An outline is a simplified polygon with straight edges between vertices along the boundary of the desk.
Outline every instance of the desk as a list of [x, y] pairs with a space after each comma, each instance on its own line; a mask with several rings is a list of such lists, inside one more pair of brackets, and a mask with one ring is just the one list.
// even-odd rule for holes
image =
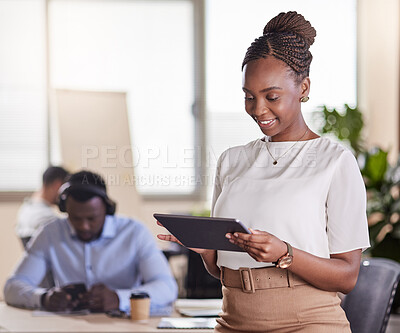
[[32, 310], [20, 309], [8, 306], [3, 302], [0, 302], [0, 332], [39, 332], [43, 333], [48, 332], [69, 332], [73, 333], [84, 332], [160, 332], [167, 332], [172, 333], [177, 332], [193, 332], [212, 333], [213, 329], [158, 329], [156, 328], [160, 318], [155, 317], [150, 319], [147, 323], [136, 323], [127, 319], [111, 318], [103, 314], [94, 314], [74, 316], [50, 316], [40, 317], [32, 316]]
[[[28, 333], [39, 332], [43, 333], [50, 332], [61, 332], [65, 333], [70, 332], [72, 333], [89, 332], [95, 333], [106, 332], [163, 332], [175, 333], [182, 332], [210, 333], [214, 331], [210, 329], [158, 329], [156, 328], [160, 318], [151, 318], [148, 323], [136, 323], [126, 319], [111, 318], [103, 314], [94, 314], [79, 316], [61, 316], [39, 317], [33, 316], [31, 310], [20, 309], [8, 306], [4, 302], [0, 302], [0, 332], [30, 332]], [[391, 315], [386, 333], [396, 333], [400, 332], [400, 315]]]

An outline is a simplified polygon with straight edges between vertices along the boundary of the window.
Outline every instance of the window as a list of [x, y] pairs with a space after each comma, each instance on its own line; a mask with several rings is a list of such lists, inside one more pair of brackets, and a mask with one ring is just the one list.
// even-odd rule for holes
[[48, 163], [47, 154], [47, 115], [46, 78], [45, 47], [45, 20], [44, 1], [40, 0], [0, 0], [0, 191], [20, 191], [33, 190], [40, 185], [41, 175]]

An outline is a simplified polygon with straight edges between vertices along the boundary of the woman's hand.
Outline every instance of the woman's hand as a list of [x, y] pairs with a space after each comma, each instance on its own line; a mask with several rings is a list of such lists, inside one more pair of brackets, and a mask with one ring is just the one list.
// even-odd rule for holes
[[254, 230], [249, 228], [251, 234], [239, 233], [230, 233], [226, 234], [226, 236], [230, 242], [237, 245], [243, 249], [254, 259], [259, 262], [275, 262], [282, 256], [287, 253], [287, 247], [285, 243], [281, 240], [275, 236], [267, 232], [258, 230]]
[[[185, 247], [176, 237], [170, 234], [157, 234], [157, 238], [161, 240], [167, 241], [174, 242], [180, 245]], [[211, 251], [209, 250], [197, 248], [187, 248], [199, 254], [203, 254], [207, 251]], [[164, 226], [158, 221], [157, 220], [157, 224], [162, 227]]]
[[[322, 258], [293, 247], [293, 264], [287, 269], [289, 270], [314, 286], [322, 290], [346, 293], [350, 292], [354, 287], [357, 280], [361, 257], [361, 249], [335, 254], [331, 254], [329, 258]], [[287, 253], [287, 247], [285, 243], [270, 233], [249, 228], [251, 234], [240, 233], [226, 234], [229, 241], [241, 247], [253, 258], [259, 262], [275, 262], [283, 255]]]
[[[217, 259], [217, 257], [216, 250], [207, 249], [193, 248], [187, 248], [199, 254], [200, 254], [206, 269], [211, 275], [218, 279], [219, 279], [220, 274], [220, 270], [218, 266], [216, 265]], [[161, 240], [174, 242], [180, 245], [184, 246], [175, 236], [168, 234], [159, 234], [158, 233], [157, 238]], [[157, 223], [159, 226], [163, 227], [163, 226], [158, 220]]]

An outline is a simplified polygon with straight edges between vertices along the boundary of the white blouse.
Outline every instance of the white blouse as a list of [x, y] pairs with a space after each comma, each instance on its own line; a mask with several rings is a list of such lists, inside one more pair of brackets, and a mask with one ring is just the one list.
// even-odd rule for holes
[[[294, 247], [323, 258], [329, 258], [330, 254], [342, 253], [358, 249], [365, 249], [370, 247], [366, 214], [366, 195], [365, 186], [357, 163], [351, 152], [339, 144], [322, 137], [315, 139], [297, 142], [270, 142], [265, 139], [259, 139], [242, 146], [230, 148], [221, 155], [218, 162], [212, 207], [212, 216], [237, 218], [248, 227], [268, 232], [289, 243]], [[269, 263], [258, 263], [245, 252], [218, 251], [217, 265], [235, 269], [242, 267], [263, 267], [273, 265]], [[273, 165], [274, 160], [278, 159], [278, 163]]]

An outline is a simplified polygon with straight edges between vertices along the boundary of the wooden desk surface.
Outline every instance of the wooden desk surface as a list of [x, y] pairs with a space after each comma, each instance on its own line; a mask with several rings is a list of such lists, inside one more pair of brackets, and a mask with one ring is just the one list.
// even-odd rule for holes
[[[148, 322], [144, 323], [133, 322], [128, 319], [111, 318], [103, 314], [75, 315], [71, 316], [64, 316], [60, 315], [52, 316], [33, 316], [33, 311], [24, 309], [20, 309], [8, 306], [4, 302], [0, 302], [0, 332], [39, 332], [43, 333], [48, 332], [69, 332], [73, 333], [80, 332], [171, 332], [193, 332], [193, 329], [157, 329], [157, 325], [160, 319], [159, 317], [150, 318]], [[196, 333], [205, 332], [209, 333], [214, 331], [211, 329], [195, 329]]]

